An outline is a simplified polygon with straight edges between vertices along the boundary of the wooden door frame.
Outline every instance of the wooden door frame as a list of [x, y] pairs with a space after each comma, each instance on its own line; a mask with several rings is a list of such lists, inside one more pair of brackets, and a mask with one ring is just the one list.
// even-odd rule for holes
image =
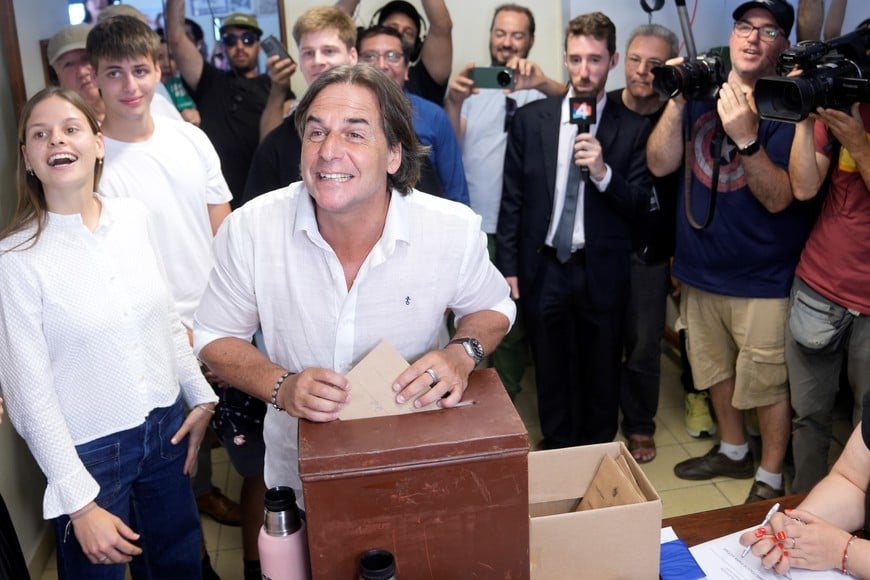
[[0, 14], [8, 14], [6, 18], [0, 19], [0, 33], [2, 33], [2, 45], [8, 76], [9, 85], [12, 96], [16, 122], [26, 101], [26, 91], [16, 23], [13, 0], [0, 0]]

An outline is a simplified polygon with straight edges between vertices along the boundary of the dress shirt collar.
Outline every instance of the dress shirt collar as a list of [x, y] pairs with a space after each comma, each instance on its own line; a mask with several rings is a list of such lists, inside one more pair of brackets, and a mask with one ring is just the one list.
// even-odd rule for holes
[[[393, 252], [398, 242], [410, 243], [410, 197], [414, 195], [423, 195], [416, 190], [408, 195], [403, 195], [393, 189], [383, 231], [376, 247], [386, 256]], [[316, 245], [324, 249], [330, 248], [328, 243], [323, 239], [318, 227], [313, 199], [303, 184], [304, 194], [297, 205], [294, 229], [294, 236], [303, 232]]]

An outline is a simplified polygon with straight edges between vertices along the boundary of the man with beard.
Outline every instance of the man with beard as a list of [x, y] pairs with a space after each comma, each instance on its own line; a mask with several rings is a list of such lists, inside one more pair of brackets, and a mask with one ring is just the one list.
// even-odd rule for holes
[[[678, 212], [674, 276], [681, 281], [680, 318], [687, 328], [688, 351], [695, 387], [709, 391], [721, 436], [707, 454], [678, 463], [673, 470], [681, 479], [706, 480], [721, 476], [755, 480], [745, 503], [784, 496], [783, 464], [790, 434], [791, 416], [784, 348], [789, 289], [812, 220], [806, 204], [795, 203], [787, 167], [795, 126], [759, 118], [752, 93], [759, 78], [774, 74], [777, 58], [789, 45], [788, 37], [794, 22], [794, 8], [784, 0], [760, 0], [741, 3], [733, 13], [734, 22], [729, 41], [731, 69], [715, 101], [691, 100], [678, 95], [669, 101], [650, 138], [647, 149], [650, 170], [659, 177], [689, 165], [689, 176], [679, 180], [678, 208], [689, 194], [691, 211]], [[745, 436], [743, 411], [756, 408], [762, 441], [760, 464], [756, 470]], [[712, 191], [719, 193], [711, 222], [702, 228], [700, 214], [713, 204]], [[691, 143], [685, 145], [682, 131], [687, 121], [691, 131]]]
[[[527, 59], [535, 38], [535, 20], [530, 8], [515, 4], [505, 4], [497, 8], [491, 22], [489, 48], [491, 56], [491, 66], [507, 66], [514, 69], [517, 84], [508, 96], [500, 89], [478, 89], [469, 75], [475, 63], [469, 63], [451, 80], [444, 106], [461, 146], [471, 207], [482, 217], [482, 229], [487, 235], [491, 260], [495, 252], [495, 235], [501, 198], [504, 157], [510, 121], [519, 106], [545, 97], [563, 94], [566, 89], [565, 85], [544, 75], [539, 66]], [[518, 312], [517, 322], [493, 354], [492, 362], [512, 400], [521, 391], [521, 382], [528, 360], [528, 347], [523, 326]]]
[[222, 72], [207, 62], [185, 31], [185, 0], [168, 0], [166, 4], [166, 34], [168, 43], [182, 77], [199, 109], [202, 121], [201, 127], [209, 137], [219, 154], [223, 173], [235, 200], [241, 198], [251, 160], [260, 140], [260, 120], [267, 106], [280, 108], [289, 89], [288, 78], [295, 69], [288, 60], [270, 76], [258, 73], [258, 61], [262, 32], [254, 15], [239, 13], [227, 15], [220, 29], [221, 41], [232, 66], [230, 72]]
[[[661, 351], [661, 341], [664, 330], [667, 295], [669, 287], [669, 259], [673, 252], [678, 172], [654, 180], [658, 207], [651, 213], [647, 228], [637, 232], [636, 248], [631, 257], [630, 295], [625, 316], [624, 356], [620, 388], [620, 407], [622, 411], [622, 431], [633, 457], [641, 464], [656, 458], [654, 418], [658, 407]], [[679, 42], [675, 34], [661, 25], [650, 24], [637, 27], [628, 38], [624, 68], [627, 86], [610, 92], [608, 96], [621, 102], [631, 110], [646, 117], [653, 127], [661, 116], [665, 104], [652, 88], [652, 69], [678, 54]]]
[[[616, 433], [618, 420], [618, 382], [622, 348], [622, 321], [628, 296], [633, 231], [648, 217], [653, 190], [644, 150], [650, 130], [648, 121], [605, 93], [608, 74], [618, 63], [615, 25], [607, 16], [597, 11], [571, 19], [565, 35], [565, 64], [571, 81], [568, 94], [535, 101], [518, 110], [510, 126], [505, 158], [503, 191], [497, 229], [496, 263], [509, 284], [514, 298], [520, 298], [535, 365], [540, 423], [544, 437], [542, 448], [555, 448], [612, 441]], [[583, 127], [570, 122], [569, 104], [572, 97], [582, 97], [595, 103], [596, 117]]]

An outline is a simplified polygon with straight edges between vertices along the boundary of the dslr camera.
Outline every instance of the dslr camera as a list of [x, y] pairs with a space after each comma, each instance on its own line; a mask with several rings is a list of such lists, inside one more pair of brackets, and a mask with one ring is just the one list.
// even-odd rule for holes
[[651, 72], [654, 76], [652, 86], [662, 100], [667, 100], [681, 94], [688, 100], [703, 101], [712, 101], [717, 99], [720, 86], [728, 79], [722, 59], [716, 54], [706, 53], [697, 56], [678, 65], [666, 65], [654, 67]]
[[870, 44], [870, 28], [864, 27], [853, 32], [827, 41], [804, 41], [783, 52], [778, 59], [777, 72], [783, 76], [796, 69], [802, 70], [801, 76], [783, 77], [772, 76], [759, 79], [756, 84], [754, 94], [760, 117], [767, 119], [795, 123], [803, 120], [818, 107], [842, 109], [847, 109], [855, 102], [870, 102], [870, 57], [866, 54]]

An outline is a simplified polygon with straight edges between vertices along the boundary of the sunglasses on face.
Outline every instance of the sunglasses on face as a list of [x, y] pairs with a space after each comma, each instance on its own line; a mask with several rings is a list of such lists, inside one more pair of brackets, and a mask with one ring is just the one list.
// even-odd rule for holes
[[258, 40], [256, 34], [252, 32], [245, 32], [240, 35], [229, 33], [222, 35], [221, 42], [227, 47], [234, 47], [240, 39], [244, 46], [251, 46]]

